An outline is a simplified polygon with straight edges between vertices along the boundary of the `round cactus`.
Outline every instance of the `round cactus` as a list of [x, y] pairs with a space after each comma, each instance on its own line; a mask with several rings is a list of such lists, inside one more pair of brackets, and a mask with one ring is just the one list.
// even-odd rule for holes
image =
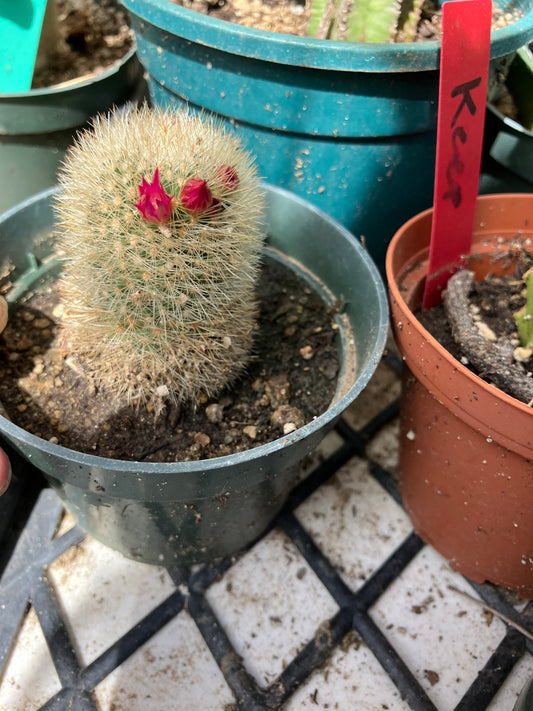
[[57, 200], [59, 246], [64, 264], [61, 280], [66, 348], [83, 361], [93, 377], [120, 404], [141, 404], [160, 410], [167, 398], [179, 404], [215, 394], [244, 369], [250, 354], [257, 316], [255, 289], [263, 243], [263, 195], [252, 159], [237, 140], [214, 122], [185, 112], [144, 108], [97, 117], [91, 130], [82, 133], [67, 155], [59, 176], [60, 191]]

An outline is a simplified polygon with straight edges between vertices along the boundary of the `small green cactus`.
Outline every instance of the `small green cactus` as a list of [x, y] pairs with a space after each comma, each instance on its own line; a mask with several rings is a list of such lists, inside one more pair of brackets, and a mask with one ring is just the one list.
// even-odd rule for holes
[[531, 268], [522, 276], [526, 286], [526, 303], [514, 316], [517, 326], [520, 345], [524, 348], [533, 348], [533, 268]]
[[168, 399], [179, 404], [215, 394], [241, 372], [249, 359], [257, 316], [255, 289], [263, 244], [263, 194], [252, 158], [241, 147], [239, 141], [210, 120], [175, 111], [144, 108], [99, 117], [69, 151], [59, 175], [60, 191], [57, 200], [60, 248], [64, 265], [61, 280], [66, 348], [82, 360], [97, 383], [121, 404], [145, 405], [158, 412]]
[[422, 0], [311, 0], [311, 12], [307, 30], [309, 36], [323, 39], [344, 40], [354, 42], [363, 42], [378, 43], [396, 41], [410, 41], [414, 39], [421, 12]]

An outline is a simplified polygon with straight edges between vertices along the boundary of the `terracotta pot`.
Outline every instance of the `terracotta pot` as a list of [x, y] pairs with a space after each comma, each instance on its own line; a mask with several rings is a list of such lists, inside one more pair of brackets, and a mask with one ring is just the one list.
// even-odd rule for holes
[[[386, 263], [393, 332], [405, 363], [401, 405], [400, 475], [402, 497], [415, 529], [424, 540], [436, 548], [461, 573], [477, 582], [490, 581], [513, 589], [522, 596], [533, 599], [533, 410], [479, 378], [449, 354], [425, 329], [413, 313], [420, 306], [426, 273], [433, 210], [427, 210], [408, 221], [395, 235], [388, 249]], [[529, 194], [486, 195], [478, 198], [471, 255], [463, 260], [479, 280], [489, 272], [501, 274], [514, 272], [515, 260], [508, 241], [519, 232], [526, 237], [533, 237], [533, 195]]]

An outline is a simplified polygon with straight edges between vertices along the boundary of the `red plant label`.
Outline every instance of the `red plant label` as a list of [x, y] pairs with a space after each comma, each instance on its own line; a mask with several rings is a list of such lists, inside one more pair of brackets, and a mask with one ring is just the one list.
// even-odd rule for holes
[[440, 302], [442, 292], [449, 278], [460, 264], [461, 258], [470, 252], [476, 199], [478, 193], [490, 53], [490, 40], [492, 5], [491, 0], [449, 0], [442, 5], [442, 42], [440, 68], [439, 101], [433, 216], [428, 271], [423, 300], [423, 309]]

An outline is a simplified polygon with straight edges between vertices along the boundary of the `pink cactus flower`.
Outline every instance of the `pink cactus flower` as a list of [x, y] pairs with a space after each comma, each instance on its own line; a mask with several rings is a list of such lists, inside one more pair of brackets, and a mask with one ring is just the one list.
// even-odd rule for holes
[[208, 209], [213, 204], [213, 197], [210, 189], [206, 181], [200, 178], [191, 177], [187, 180], [182, 187], [178, 196], [183, 208], [193, 215], [197, 215]]
[[175, 203], [174, 197], [166, 193], [160, 181], [158, 168], [156, 167], [152, 183], [149, 183], [144, 176], [139, 188], [140, 200], [135, 206], [140, 212], [142, 216], [147, 222], [159, 224], [165, 223], [170, 219]]
[[233, 167], [229, 165], [223, 164], [218, 169], [217, 173], [218, 177], [226, 189], [230, 190], [234, 190], [238, 187], [239, 183], [239, 178], [236, 171]]

